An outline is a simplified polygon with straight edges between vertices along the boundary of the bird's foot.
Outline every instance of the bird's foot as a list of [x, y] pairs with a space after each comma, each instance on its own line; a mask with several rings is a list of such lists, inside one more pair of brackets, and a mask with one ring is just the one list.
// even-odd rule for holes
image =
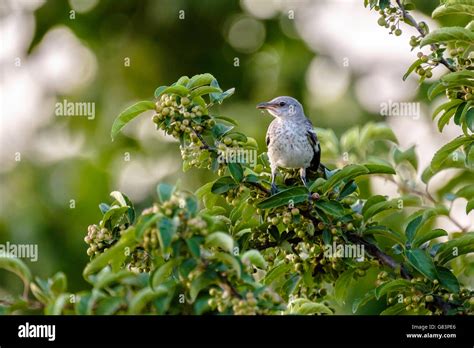
[[277, 193], [278, 193], [278, 189], [276, 185], [273, 183], [271, 185], [271, 195], [273, 195]]

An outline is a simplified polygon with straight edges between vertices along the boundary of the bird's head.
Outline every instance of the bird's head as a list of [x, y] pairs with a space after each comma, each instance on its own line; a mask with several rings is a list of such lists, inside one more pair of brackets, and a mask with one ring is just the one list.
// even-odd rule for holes
[[259, 103], [257, 106], [258, 109], [267, 110], [272, 116], [282, 118], [304, 117], [304, 114], [302, 106], [297, 100], [291, 97], [287, 96], [280, 96], [275, 98], [268, 102]]

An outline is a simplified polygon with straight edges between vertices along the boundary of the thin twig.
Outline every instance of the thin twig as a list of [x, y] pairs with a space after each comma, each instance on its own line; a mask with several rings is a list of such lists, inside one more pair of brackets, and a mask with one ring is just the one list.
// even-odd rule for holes
[[[396, 2], [398, 6], [402, 12], [403, 17], [408, 21], [415, 27], [422, 37], [426, 37], [426, 34], [414, 18], [410, 15], [401, 2], [401, 0], [396, 0]], [[442, 55], [439, 61], [439, 62], [451, 71], [453, 72], [456, 71], [448, 62]], [[439, 48], [437, 45], [431, 44], [433, 45], [430, 45], [433, 51], [435, 51]]]
[[193, 131], [195, 135], [196, 135], [203, 145], [202, 147], [201, 145], [201, 149], [204, 149], [212, 152], [216, 152], [216, 149], [208, 144], [207, 143], [199, 132], [197, 132], [193, 127], [192, 129]]
[[[435, 205], [441, 204], [429, 193], [427, 186], [425, 191], [423, 191], [403, 185], [403, 186], [392, 178], [390, 177], [383, 177], [387, 180], [397, 185], [400, 190], [408, 189], [411, 193], [418, 195], [425, 198]], [[468, 227], [463, 227], [456, 219], [451, 216], [450, 211], [446, 217], [463, 232], [467, 231]]]

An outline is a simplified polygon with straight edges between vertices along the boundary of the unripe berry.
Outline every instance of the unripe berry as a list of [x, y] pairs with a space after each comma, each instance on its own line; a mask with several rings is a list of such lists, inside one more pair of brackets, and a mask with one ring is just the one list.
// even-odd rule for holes
[[190, 99], [186, 97], [182, 97], [184, 98], [181, 98], [181, 103], [183, 106], [187, 106], [190, 102]]

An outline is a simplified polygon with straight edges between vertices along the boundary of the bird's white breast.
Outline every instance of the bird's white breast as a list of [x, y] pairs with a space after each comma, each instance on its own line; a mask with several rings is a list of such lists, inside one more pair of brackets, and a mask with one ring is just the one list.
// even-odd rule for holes
[[270, 142], [268, 146], [268, 155], [271, 163], [279, 167], [292, 168], [308, 168], [314, 155], [313, 149], [308, 139], [306, 132], [306, 128], [302, 127], [298, 124], [279, 119], [275, 119], [270, 126], [267, 133], [270, 138]]

